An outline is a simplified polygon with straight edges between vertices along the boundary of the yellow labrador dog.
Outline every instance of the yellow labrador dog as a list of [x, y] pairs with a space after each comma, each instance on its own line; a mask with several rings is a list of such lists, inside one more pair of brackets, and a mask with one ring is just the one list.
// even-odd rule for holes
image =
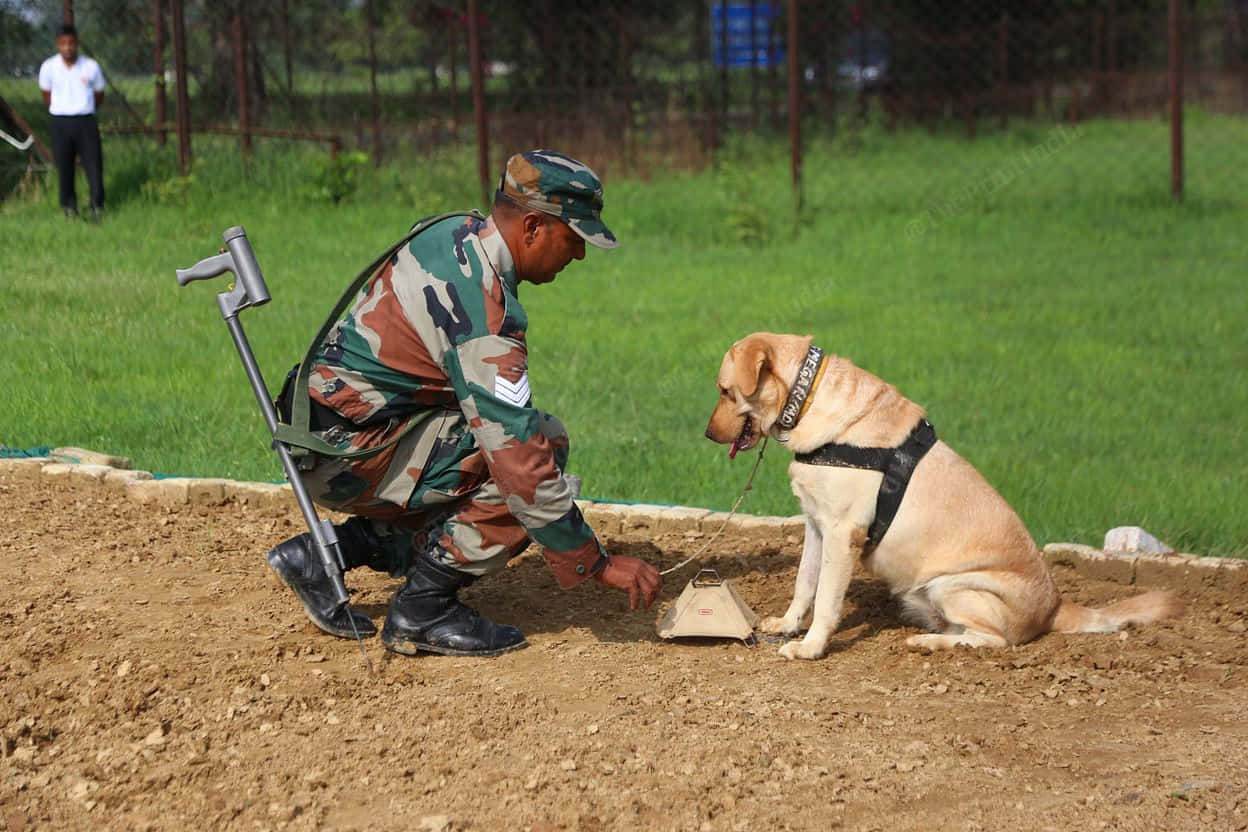
[[[783, 616], [763, 619], [761, 631], [795, 636], [813, 603], [813, 618], [804, 638], [787, 642], [779, 652], [788, 659], [821, 657], [840, 621], [844, 596], [856, 560], [886, 582], [910, 615], [931, 632], [907, 638], [910, 647], [938, 649], [959, 646], [1005, 646], [1025, 642], [1047, 632], [1113, 632], [1125, 625], [1145, 624], [1180, 614], [1182, 603], [1169, 593], [1151, 592], [1096, 610], [1062, 600], [1033, 540], [1012, 508], [969, 463], [935, 437], [922, 409], [890, 385], [843, 358], [822, 354], [807, 336], [755, 333], [734, 344], [724, 357], [718, 377], [719, 398], [706, 431], [707, 438], [731, 446], [730, 455], [754, 447], [763, 435], [772, 436], [799, 456], [789, 465], [790, 482], [806, 516], [805, 539], [793, 599]], [[889, 514], [885, 491], [893, 495], [894, 516], [880, 538], [876, 505]], [[848, 454], [861, 468], [826, 461], [827, 455]], [[861, 455], [887, 460], [874, 471]], [[897, 479], [908, 479], [896, 504]]]

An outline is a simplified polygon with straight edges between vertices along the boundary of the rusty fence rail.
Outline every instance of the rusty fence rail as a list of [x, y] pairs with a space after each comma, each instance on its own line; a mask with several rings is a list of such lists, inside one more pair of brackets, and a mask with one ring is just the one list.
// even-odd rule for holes
[[[1110, 155], [1146, 154], [1177, 195], [1183, 190], [1184, 104], [1237, 119], [1248, 117], [1248, 0], [1059, 0], [1041, 5], [1013, 0], [651, 0], [628, 3], [546, 0], [526, 5], [503, 0], [365, 0], [314, 13], [291, 0], [154, 0], [118, 5], [106, 0], [76, 0], [77, 23], [108, 72], [114, 69], [139, 113], [114, 132], [177, 133], [179, 169], [189, 170], [192, 132], [231, 133], [246, 154], [251, 136], [315, 140], [367, 149], [378, 163], [406, 142], [428, 149], [472, 143], [484, 192], [501, 160], [520, 146], [569, 146], [615, 173], [713, 165], [736, 138], [755, 134], [787, 139], [796, 205], [800, 203], [802, 157], [812, 146], [884, 130], [959, 133], [969, 140], [1012, 126], [1059, 125], [1091, 120], [1165, 120], [1169, 136]], [[1187, 142], [1187, 158], [1218, 151]], [[168, 82], [173, 81], [173, 114], [165, 111]]]
[[[275, 128], [251, 125], [245, 127], [234, 125], [203, 124], [189, 126], [189, 133], [228, 135], [239, 136], [246, 141], [252, 136], [264, 138], [309, 141], [327, 144], [332, 158], [336, 158], [343, 146], [342, 139], [337, 135], [312, 131]], [[108, 125], [101, 127], [101, 132], [122, 135], [154, 135], [177, 131], [177, 123], [155, 123], [139, 125]], [[249, 140], [245, 146], [250, 147]]]

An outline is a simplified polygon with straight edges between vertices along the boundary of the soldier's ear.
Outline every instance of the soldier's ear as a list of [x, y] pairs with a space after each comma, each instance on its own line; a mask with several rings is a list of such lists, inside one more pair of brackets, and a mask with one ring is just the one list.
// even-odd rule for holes
[[532, 245], [537, 234], [544, 222], [544, 215], [538, 212], [531, 211], [524, 214], [522, 220], [523, 236], [526, 243]]

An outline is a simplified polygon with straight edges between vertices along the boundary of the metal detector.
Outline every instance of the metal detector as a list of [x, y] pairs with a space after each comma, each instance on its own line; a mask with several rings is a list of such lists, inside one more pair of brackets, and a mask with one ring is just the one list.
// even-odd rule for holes
[[[237, 283], [217, 296], [218, 306], [235, 345], [270, 433], [274, 438], [272, 442], [312, 536], [315, 550], [333, 586], [338, 611], [348, 607], [349, 596], [343, 578], [344, 563], [334, 528], [330, 521], [321, 519], [299, 476], [296, 464], [287, 445], [277, 440], [278, 419], [276, 411], [238, 316], [242, 310], [267, 304], [271, 298], [245, 231], [240, 225], [222, 232], [226, 247], [217, 255], [200, 261], [190, 268], [175, 270], [178, 285], [184, 286], [193, 281], [209, 279], [228, 271], [235, 275]], [[348, 611], [347, 617], [363, 652], [364, 647], [353, 617]]]

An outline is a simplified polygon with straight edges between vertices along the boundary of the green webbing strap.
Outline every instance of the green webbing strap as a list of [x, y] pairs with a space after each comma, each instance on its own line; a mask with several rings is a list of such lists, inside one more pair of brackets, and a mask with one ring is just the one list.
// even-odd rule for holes
[[362, 459], [370, 457], [394, 445], [422, 420], [412, 419], [393, 438], [378, 446], [352, 451], [345, 451], [324, 441], [310, 431], [310, 398], [307, 392], [310, 373], [318, 350], [325, 338], [365, 283], [374, 276], [377, 270], [415, 237], [434, 224], [453, 217], [466, 216], [484, 219], [477, 211], [445, 213], [419, 220], [404, 237], [394, 244], [362, 271], [344, 292], [313, 340], [298, 369], [291, 395], [291, 416], [290, 425], [279, 423], [274, 433], [274, 439], [288, 445], [293, 457], [303, 456], [310, 452], [327, 457], [341, 459]]

